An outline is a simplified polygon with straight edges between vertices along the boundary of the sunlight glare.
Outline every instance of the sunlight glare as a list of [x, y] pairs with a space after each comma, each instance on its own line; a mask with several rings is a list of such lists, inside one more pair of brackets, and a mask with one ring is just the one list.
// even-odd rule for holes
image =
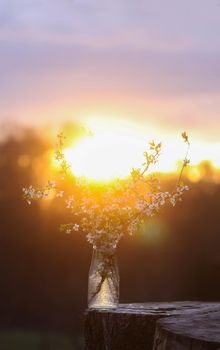
[[133, 166], [138, 166], [142, 160], [142, 152], [144, 145], [144, 140], [132, 139], [129, 136], [115, 133], [110, 131], [102, 131], [104, 132], [95, 134], [91, 137], [84, 137], [75, 147], [66, 149], [64, 152], [66, 160], [71, 164], [72, 172], [78, 176], [85, 176], [94, 180], [108, 180], [114, 178], [128, 176]]
[[[165, 135], [160, 129], [156, 131], [145, 127], [139, 128], [135, 125], [111, 122], [109, 124], [106, 120], [102, 123], [95, 121], [89, 125], [92, 135], [85, 136], [79, 140], [77, 144], [72, 145], [64, 150], [65, 158], [70, 165], [72, 171], [76, 176], [80, 176], [99, 181], [107, 181], [116, 178], [128, 176], [133, 168], [137, 168], [141, 166], [144, 161], [143, 152], [149, 150], [148, 143], [154, 139], [156, 143], [162, 141], [162, 151], [158, 162], [155, 166], [150, 168], [151, 171], [172, 173], [177, 172], [182, 161], [185, 155], [186, 145], [182, 142], [180, 134], [174, 136], [170, 133]], [[209, 159], [216, 167], [220, 166], [219, 158], [220, 148], [220, 144], [215, 144], [214, 151], [212, 145], [192, 139], [189, 157], [190, 157], [190, 164], [194, 166], [193, 170], [190, 174], [194, 181], [198, 181], [201, 175], [195, 168], [199, 163], [205, 159]], [[212, 159], [209, 158], [212, 154]]]
[[[143, 152], [148, 150], [148, 143], [153, 140], [149, 137], [149, 133], [152, 134], [151, 130], [142, 129], [128, 125], [123, 125], [121, 124], [115, 125], [107, 123], [105, 125], [101, 124], [94, 124], [94, 128], [91, 130], [93, 135], [83, 137], [77, 144], [64, 150], [65, 158], [70, 165], [73, 173], [77, 176], [81, 176], [95, 180], [104, 181], [116, 178], [128, 176], [133, 168], [140, 167], [144, 161]], [[173, 151], [173, 145], [171, 144], [169, 149], [170, 153], [169, 157], [167, 157], [167, 152], [162, 152], [159, 163], [151, 171], [175, 171], [177, 167], [177, 160], [183, 155], [184, 147], [179, 136], [177, 145], [175, 148], [175, 154]], [[160, 139], [155, 141], [160, 142]]]

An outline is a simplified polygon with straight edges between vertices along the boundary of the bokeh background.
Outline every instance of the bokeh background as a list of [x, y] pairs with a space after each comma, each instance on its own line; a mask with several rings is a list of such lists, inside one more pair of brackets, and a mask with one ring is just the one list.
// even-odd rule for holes
[[106, 147], [105, 154], [117, 168], [123, 163], [129, 139], [129, 153], [134, 149], [140, 150], [141, 140], [146, 139], [146, 143], [153, 138], [163, 141], [164, 149], [161, 168], [163, 181], [169, 185], [178, 179], [179, 160], [184, 154], [177, 136], [185, 129], [190, 136], [191, 146], [190, 154], [191, 166], [185, 171], [185, 180], [191, 187], [183, 202], [173, 209], [168, 208], [147, 223], [145, 230], [135, 237], [124, 237], [118, 249], [118, 255], [121, 283], [121, 302], [135, 302], [173, 300], [193, 300], [220, 301], [220, 123], [220, 3], [216, 0], [155, 1], [111, 0], [47, 0], [0, 0], [0, 73], [1, 79], [0, 102], [0, 296], [0, 349], [38, 349], [83, 349], [83, 315], [87, 301], [87, 280], [92, 251], [82, 234], [67, 235], [58, 231], [59, 223], [65, 222], [66, 212], [52, 199], [29, 206], [22, 200], [22, 188], [29, 185], [43, 185], [55, 172], [52, 157], [57, 132], [63, 131], [71, 142], [78, 142], [90, 130], [100, 133], [109, 132], [115, 146], [121, 139], [122, 157], [116, 157], [117, 147], [113, 149]]

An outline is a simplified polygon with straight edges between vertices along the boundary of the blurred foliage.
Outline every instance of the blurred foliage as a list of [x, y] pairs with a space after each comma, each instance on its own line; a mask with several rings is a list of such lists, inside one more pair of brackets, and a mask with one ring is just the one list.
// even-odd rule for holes
[[0, 332], [0, 348], [6, 350], [38, 350], [78, 350], [82, 343], [81, 339], [77, 337], [73, 338], [62, 336], [58, 336], [45, 333], [39, 333], [41, 334], [30, 332], [31, 333], [23, 332]]

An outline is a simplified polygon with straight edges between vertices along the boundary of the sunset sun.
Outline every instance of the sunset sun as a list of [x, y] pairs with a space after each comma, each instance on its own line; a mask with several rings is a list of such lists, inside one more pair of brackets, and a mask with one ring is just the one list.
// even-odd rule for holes
[[[152, 140], [146, 130], [142, 130], [134, 127], [127, 127], [127, 125], [115, 124], [110, 124], [106, 123], [105, 125], [94, 126], [91, 136], [83, 136], [76, 145], [75, 143], [64, 150], [65, 158], [70, 165], [72, 173], [76, 175], [99, 181], [106, 181], [117, 178], [125, 177], [129, 175], [132, 169], [141, 166], [144, 159], [143, 152], [147, 150], [149, 142]], [[177, 170], [177, 164], [184, 152], [184, 147], [181, 143], [178, 136], [177, 141], [170, 139], [170, 143], [166, 144], [163, 148], [159, 161], [156, 167], [152, 166], [151, 170], [170, 172]], [[176, 144], [175, 151], [173, 146], [174, 142]], [[155, 140], [159, 142], [162, 139]], [[169, 151], [169, 157], [166, 156]]]
[[138, 166], [140, 164], [144, 147], [144, 140], [136, 138], [131, 138], [130, 135], [126, 134], [117, 133], [111, 130], [102, 130], [102, 132], [94, 134], [93, 136], [87, 136], [81, 139], [77, 145], [67, 148], [64, 152], [67, 162], [71, 165], [71, 169], [74, 174], [78, 176], [84, 176], [90, 179], [104, 181], [119, 177], [126, 177], [134, 166]]

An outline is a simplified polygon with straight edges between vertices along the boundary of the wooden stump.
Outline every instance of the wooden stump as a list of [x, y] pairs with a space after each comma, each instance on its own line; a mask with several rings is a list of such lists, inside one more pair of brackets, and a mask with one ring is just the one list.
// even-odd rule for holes
[[154, 344], [154, 350], [181, 350], [185, 349], [196, 350], [207, 350], [211, 349], [220, 350], [220, 311], [208, 310], [198, 315], [192, 315], [192, 317], [181, 315], [183, 316], [177, 317], [171, 317], [171, 318], [158, 321], [155, 335]]
[[[166, 346], [166, 337], [171, 336], [172, 332], [169, 328], [171, 325], [165, 323], [174, 320], [172, 325], [178, 324], [177, 321], [192, 319], [192, 317], [197, 317], [197, 320], [201, 319], [201, 324], [203, 323], [202, 319], [208, 315], [213, 315], [212, 321], [209, 328], [213, 329], [215, 323], [216, 330], [215, 334], [220, 333], [219, 318], [220, 320], [220, 303], [183, 302], [174, 302], [172, 303], [155, 303], [133, 304], [121, 304], [118, 309], [110, 310], [105, 309], [95, 310], [87, 310], [85, 316], [85, 350], [153, 350], [164, 350], [211, 349], [220, 349], [220, 341], [217, 341], [218, 347], [200, 348], [190, 348], [188, 343], [183, 341], [180, 348]], [[176, 336], [177, 331], [174, 330], [174, 334], [175, 342], [180, 335]], [[196, 327], [197, 322], [196, 319], [190, 327]], [[183, 331], [183, 337], [186, 337], [185, 333]], [[207, 317], [207, 327], [209, 322]]]

